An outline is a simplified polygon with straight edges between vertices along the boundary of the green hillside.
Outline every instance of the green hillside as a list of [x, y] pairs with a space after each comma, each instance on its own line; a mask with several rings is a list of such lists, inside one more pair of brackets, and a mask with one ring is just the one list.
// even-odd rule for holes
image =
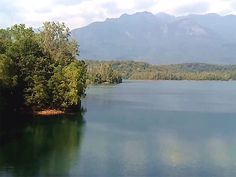
[[88, 66], [94, 65], [92, 66], [98, 66], [102, 64], [107, 64], [111, 65], [113, 70], [121, 74], [123, 79], [146, 80], [236, 80], [236, 65], [216, 65], [201, 63], [186, 63], [182, 64], [162, 65], [152, 65], [145, 62], [127, 61], [101, 61], [85, 60]]

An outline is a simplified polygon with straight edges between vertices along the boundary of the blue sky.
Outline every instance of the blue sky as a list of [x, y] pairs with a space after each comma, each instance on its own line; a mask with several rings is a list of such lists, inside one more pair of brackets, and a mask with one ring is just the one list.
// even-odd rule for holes
[[28, 26], [37, 27], [41, 26], [44, 21], [56, 21], [65, 22], [71, 29], [84, 26], [95, 21], [102, 21], [108, 18], [115, 18], [124, 13], [131, 14], [140, 11], [149, 11], [153, 13], [164, 12], [176, 15], [186, 15], [192, 13], [200, 14], [209, 13], [218, 13], [222, 15], [232, 14], [236, 14], [236, 0], [10, 0], [0, 0], [0, 28], [8, 27], [15, 24], [23, 23]]

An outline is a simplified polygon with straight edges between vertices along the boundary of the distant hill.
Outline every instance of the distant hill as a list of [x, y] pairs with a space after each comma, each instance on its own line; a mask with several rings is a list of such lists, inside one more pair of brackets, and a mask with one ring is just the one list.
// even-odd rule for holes
[[72, 30], [72, 35], [78, 42], [80, 46], [80, 54], [81, 58], [90, 59], [99, 59], [130, 60], [130, 59], [150, 62], [160, 64], [183, 63], [197, 62], [219, 64], [236, 64], [236, 15], [221, 16], [216, 14], [196, 15], [192, 15], [177, 17], [169, 15], [164, 13], [154, 14], [147, 12], [140, 12], [131, 15], [123, 14], [120, 18], [108, 19], [103, 22], [95, 22], [85, 27]]

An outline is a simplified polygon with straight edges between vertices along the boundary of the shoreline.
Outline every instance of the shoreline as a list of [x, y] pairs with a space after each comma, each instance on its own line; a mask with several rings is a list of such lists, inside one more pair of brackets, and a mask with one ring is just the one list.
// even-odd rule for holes
[[45, 110], [37, 111], [33, 111], [33, 115], [40, 116], [47, 116], [62, 115], [66, 113], [66, 112], [61, 110], [51, 109], [47, 109]]

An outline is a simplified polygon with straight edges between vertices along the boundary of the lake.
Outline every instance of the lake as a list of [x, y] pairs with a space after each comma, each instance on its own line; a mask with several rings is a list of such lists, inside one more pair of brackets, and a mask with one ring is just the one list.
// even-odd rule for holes
[[[70, 176], [93, 177], [213, 177], [230, 177], [236, 176], [236, 82], [204, 81], [125, 81], [121, 84], [112, 86], [91, 86], [87, 91], [87, 96], [81, 101], [85, 111], [72, 115], [41, 119], [37, 118], [26, 118], [19, 115], [9, 115], [5, 113], [1, 113], [0, 140], [0, 177], [37, 176]], [[9, 117], [14, 117], [10, 122]]]

